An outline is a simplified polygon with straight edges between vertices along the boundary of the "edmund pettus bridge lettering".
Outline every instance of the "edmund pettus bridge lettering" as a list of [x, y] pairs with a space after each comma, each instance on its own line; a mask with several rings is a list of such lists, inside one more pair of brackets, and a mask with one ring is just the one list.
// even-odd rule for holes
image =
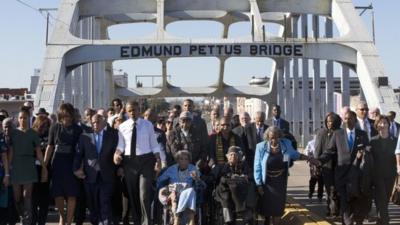
[[260, 56], [283, 57], [302, 57], [304, 46], [301, 44], [266, 44], [261, 44], [183, 44], [175, 45], [171, 44], [135, 45], [126, 45], [120, 47], [120, 58], [129, 58], [158, 57], [178, 57], [201, 56]]

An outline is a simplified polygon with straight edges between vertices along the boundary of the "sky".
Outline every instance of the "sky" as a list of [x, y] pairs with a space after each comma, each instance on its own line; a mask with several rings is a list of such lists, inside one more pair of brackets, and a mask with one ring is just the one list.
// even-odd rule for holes
[[[0, 59], [2, 70], [0, 74], [1, 79], [0, 88], [12, 88], [29, 87], [31, 74], [35, 68], [41, 68], [45, 52], [45, 41], [46, 23], [45, 16], [37, 11], [22, 4], [16, 0], [2, 0], [1, 6], [0, 23], [1, 30], [0, 41]], [[372, 0], [375, 15], [376, 41], [377, 48], [392, 86], [396, 87], [400, 86], [399, 69], [398, 57], [400, 49], [400, 29], [396, 29], [400, 20], [392, 16], [397, 14], [400, 7], [400, 1], [388, 0]], [[168, 61], [168, 73], [171, 77], [171, 83], [182, 86], [202, 86], [214, 84], [217, 80], [219, 64], [216, 58], [181, 58]], [[261, 77], [268, 76], [272, 60], [265, 58], [236, 58], [227, 60], [225, 68], [225, 82], [234, 85], [244, 85], [253, 76]], [[167, 27], [167, 31], [176, 36], [191, 37], [218, 38], [223, 27], [217, 23], [201, 21], [194, 24], [185, 22], [173, 23]], [[116, 61], [113, 65], [114, 69], [129, 73], [130, 86], [134, 85], [135, 75], [161, 75], [161, 63], [153, 59], [137, 60]], [[138, 24], [134, 25], [119, 25], [110, 27], [109, 30], [111, 39], [135, 37], [148, 35], [153, 31], [155, 26], [151, 24]], [[231, 26], [229, 37], [237, 37], [250, 34], [250, 23], [238, 23]], [[35, 8], [54, 8], [58, 7], [60, 0], [22, 0]], [[368, 28], [371, 28], [371, 12], [366, 12], [362, 17]], [[370, 4], [371, 0], [353, 0], [355, 5], [365, 6]], [[139, 78], [147, 86], [151, 86], [152, 82], [151, 78]], [[271, 33], [275, 33], [278, 27], [267, 23], [271, 29]], [[159, 79], [155, 79], [154, 84], [158, 83]], [[54, 19], [50, 22], [54, 24]]]

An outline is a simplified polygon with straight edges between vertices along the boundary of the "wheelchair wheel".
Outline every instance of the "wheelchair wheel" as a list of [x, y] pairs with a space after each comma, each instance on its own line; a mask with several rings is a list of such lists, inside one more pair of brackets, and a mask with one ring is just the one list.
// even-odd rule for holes
[[168, 206], [163, 206], [163, 213], [162, 217], [163, 225], [172, 225], [174, 222], [174, 217], [172, 212]]

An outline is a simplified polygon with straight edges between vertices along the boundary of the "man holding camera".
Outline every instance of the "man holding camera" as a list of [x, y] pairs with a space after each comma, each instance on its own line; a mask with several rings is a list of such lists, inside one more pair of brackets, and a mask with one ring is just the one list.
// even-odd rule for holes
[[358, 172], [360, 171], [360, 164], [363, 159], [364, 155], [368, 153], [368, 136], [366, 132], [356, 128], [356, 114], [352, 111], [348, 111], [344, 117], [344, 127], [334, 132], [328, 147], [317, 160], [311, 160], [311, 163], [322, 165], [332, 159], [335, 163], [334, 167], [335, 185], [337, 191], [340, 199], [340, 210], [342, 218], [342, 223], [346, 225], [353, 224], [363, 224], [363, 220], [368, 214], [371, 202], [371, 196], [365, 195], [366, 191], [370, 193], [370, 190], [361, 189], [360, 176]]

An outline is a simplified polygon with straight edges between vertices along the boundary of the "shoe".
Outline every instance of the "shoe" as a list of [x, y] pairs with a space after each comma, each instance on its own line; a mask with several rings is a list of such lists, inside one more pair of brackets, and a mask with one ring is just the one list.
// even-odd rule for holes
[[329, 213], [326, 214], [326, 219], [331, 220], [335, 220], [336, 218], [336, 216], [334, 215], [332, 215]]

